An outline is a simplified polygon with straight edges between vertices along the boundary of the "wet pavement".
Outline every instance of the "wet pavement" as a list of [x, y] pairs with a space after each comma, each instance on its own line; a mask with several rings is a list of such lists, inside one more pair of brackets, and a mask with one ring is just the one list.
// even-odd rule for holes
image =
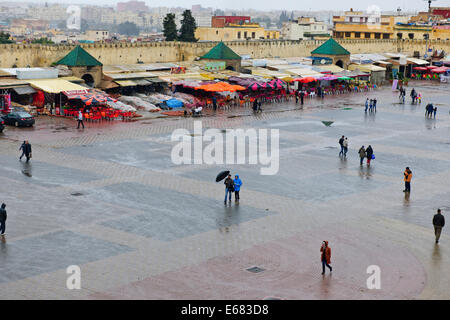
[[[421, 105], [399, 104], [397, 95], [387, 87], [370, 92], [315, 99], [306, 99], [303, 108], [292, 102], [263, 106], [264, 112], [255, 116], [248, 107], [213, 113], [209, 109], [201, 119], [203, 128], [280, 129], [280, 165], [278, 173], [272, 176], [260, 176], [260, 166], [247, 164], [223, 165], [175, 165], [171, 160], [171, 133], [179, 127], [193, 131], [193, 118], [154, 118], [131, 122], [116, 121], [86, 124], [86, 129], [77, 131], [74, 119], [39, 117], [34, 128], [8, 128], [0, 136], [0, 200], [8, 205], [7, 235], [0, 242], [0, 298], [7, 299], [260, 299], [271, 296], [289, 299], [450, 299], [450, 227], [444, 227], [440, 244], [435, 246], [431, 220], [437, 208], [442, 208], [446, 218], [450, 211], [450, 103], [448, 99], [449, 86], [417, 81], [408, 87], [407, 94], [413, 86], [425, 97]], [[239, 174], [243, 182], [240, 204], [223, 205], [224, 183], [214, 183], [215, 175], [224, 168]], [[322, 276], [319, 250], [322, 240], [328, 240], [332, 249], [333, 274]], [[80, 265], [82, 290], [68, 290], [66, 268], [71, 265]], [[381, 270], [381, 290], [369, 290], [366, 285], [369, 265], [378, 265]], [[358, 148], [369, 145], [373, 147], [376, 158], [369, 167], [359, 165]], [[18, 161], [18, 148], [22, 140], [29, 140], [33, 147], [33, 158], [28, 164]], [[407, 165], [413, 170], [412, 193], [407, 197], [403, 192], [403, 170]], [[349, 138], [349, 151], [346, 158], [339, 158], [338, 140], [343, 134]], [[378, 99], [377, 113], [365, 115], [363, 105], [366, 97]], [[438, 107], [437, 119], [425, 119], [424, 108], [429, 101]], [[255, 266], [265, 269], [258, 274], [245, 270]], [[334, 121], [329, 128], [321, 121]]]

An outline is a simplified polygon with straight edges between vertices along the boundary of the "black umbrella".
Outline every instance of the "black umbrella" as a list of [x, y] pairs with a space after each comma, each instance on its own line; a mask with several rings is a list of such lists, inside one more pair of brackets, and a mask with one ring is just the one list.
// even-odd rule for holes
[[223, 171], [219, 173], [216, 178], [216, 182], [218, 182], [222, 180], [227, 177], [230, 172], [231, 171]]

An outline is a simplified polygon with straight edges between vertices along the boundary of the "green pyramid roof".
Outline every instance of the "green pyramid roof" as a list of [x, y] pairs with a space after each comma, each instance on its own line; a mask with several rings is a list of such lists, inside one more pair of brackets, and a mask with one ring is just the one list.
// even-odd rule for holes
[[200, 58], [204, 59], [223, 60], [241, 60], [241, 57], [237, 54], [231, 49], [222, 42], [220, 42], [207, 53], [203, 56]]
[[334, 55], [350, 55], [350, 52], [348, 51], [342, 46], [332, 38], [328, 40], [320, 46], [310, 53], [313, 54]]
[[100, 62], [78, 45], [75, 48], [64, 57], [55, 63], [56, 65], [77, 66], [102, 66], [102, 63]]

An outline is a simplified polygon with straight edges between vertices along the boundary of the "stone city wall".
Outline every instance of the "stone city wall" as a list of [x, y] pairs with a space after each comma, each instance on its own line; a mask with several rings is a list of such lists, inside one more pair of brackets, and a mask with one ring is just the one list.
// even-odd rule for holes
[[[184, 43], [180, 42], [153, 42], [151, 43], [107, 43], [81, 44], [86, 50], [105, 65], [120, 64], [134, 64], [139, 61], [145, 63], [187, 61], [191, 61], [209, 51], [217, 42]], [[1, 44], [0, 49], [0, 67], [27, 67], [38, 67], [49, 66], [67, 54], [75, 46], [71, 45], [10, 44]], [[269, 58], [303, 56], [309, 56], [311, 51], [320, 45], [324, 41], [316, 40], [298, 41], [282, 40], [241, 41], [224, 42], [239, 54], [248, 54], [255, 58]], [[426, 40], [338, 40], [344, 47], [352, 53], [370, 53], [403, 52], [411, 55], [416, 51], [423, 55], [427, 46]], [[442, 40], [431, 40], [428, 44], [431, 48], [450, 52], [450, 41]]]

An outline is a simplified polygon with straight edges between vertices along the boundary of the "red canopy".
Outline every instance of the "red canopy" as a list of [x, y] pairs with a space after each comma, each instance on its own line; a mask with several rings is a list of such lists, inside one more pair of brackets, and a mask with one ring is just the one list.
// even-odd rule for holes
[[444, 73], [448, 70], [450, 69], [450, 68], [444, 67], [437, 67], [439, 68], [432, 69], [431, 72], [436, 73]]
[[427, 68], [425, 67], [414, 67], [413, 70], [422, 71], [427, 71]]
[[296, 78], [291, 81], [293, 82], [295, 81], [303, 83], [308, 83], [317, 81], [317, 79], [312, 77], [306, 77], [304, 78]]

